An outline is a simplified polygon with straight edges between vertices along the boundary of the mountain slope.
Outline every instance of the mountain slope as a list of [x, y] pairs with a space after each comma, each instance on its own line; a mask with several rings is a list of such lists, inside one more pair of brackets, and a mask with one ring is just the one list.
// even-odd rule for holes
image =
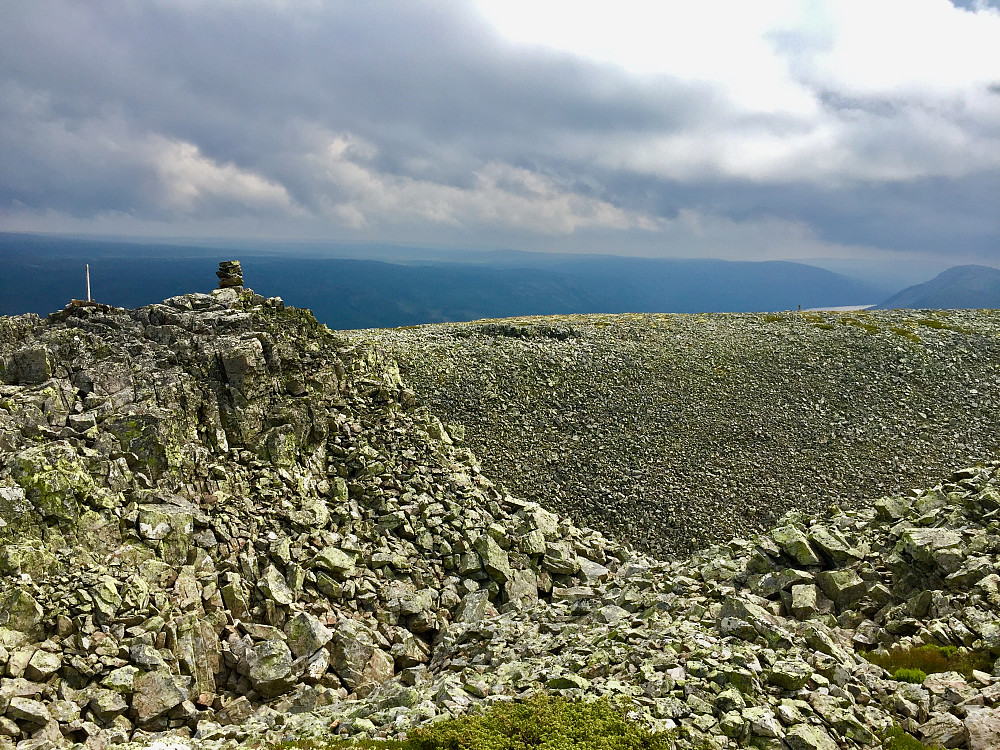
[[819, 512], [828, 506], [926, 484], [953, 465], [964, 465], [1000, 454], [1000, 376], [1000, 313], [965, 311], [932, 313], [889, 312], [568, 316], [426, 326], [351, 334], [391, 351], [417, 395], [448, 423], [460, 424], [486, 472], [520, 494], [658, 555], [676, 554], [763, 529], [789, 507]]
[[993, 309], [1000, 308], [1000, 270], [991, 267], [978, 265], [954, 266], [943, 272], [930, 281], [907, 288], [877, 306], [877, 309]]
[[[75, 304], [43, 320], [31, 315], [0, 319], [0, 713], [0, 748], [103, 748], [129, 741], [215, 750], [245, 746], [329, 745], [336, 737], [399, 737], [419, 725], [544, 692], [572, 700], [604, 699], [665, 734], [662, 746], [682, 750], [770, 747], [871, 750], [891, 725], [901, 725], [927, 742], [980, 750], [996, 731], [1000, 643], [999, 463], [954, 472], [946, 485], [822, 514], [792, 510], [772, 530], [670, 562], [658, 562], [508, 491], [485, 476], [474, 454], [406, 387], [390, 352], [377, 343], [330, 332], [309, 314], [241, 288], [181, 296], [135, 310]], [[530, 350], [521, 363], [551, 380], [562, 363], [546, 340], [594, 347], [562, 319], [468, 327], [467, 334], [523, 339]], [[921, 688], [898, 681], [869, 658], [888, 664], [923, 641], [955, 647], [931, 650], [940, 663]], [[602, 321], [639, 356], [650, 355], [649, 329]], [[705, 360], [690, 342], [668, 358], [721, 377], [725, 362]], [[703, 338], [725, 339], [739, 316], [696, 316]], [[988, 335], [964, 333], [959, 349], [990, 353]], [[692, 504], [677, 511], [728, 522], [714, 507]], [[682, 393], [676, 407], [712, 408], [699, 392]], [[881, 340], [869, 320], [862, 330], [880, 345], [914, 342], [912, 335]], [[811, 408], [786, 384], [792, 398], [778, 408], [802, 413]], [[909, 367], [926, 359], [921, 352], [892, 375], [919, 384]], [[741, 442], [715, 435], [719, 451], [745, 451]], [[779, 338], [793, 328], [783, 316], [767, 316]], [[862, 412], [837, 425], [843, 435], [866, 418]], [[635, 430], [637, 413], [620, 413], [625, 430]], [[992, 413], [990, 386], [978, 384]], [[803, 316], [821, 326], [835, 318]]]

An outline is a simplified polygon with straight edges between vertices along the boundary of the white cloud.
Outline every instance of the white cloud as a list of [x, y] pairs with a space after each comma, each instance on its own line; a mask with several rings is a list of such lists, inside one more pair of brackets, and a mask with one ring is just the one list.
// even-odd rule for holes
[[250, 171], [242, 169], [231, 163], [220, 164], [204, 156], [196, 145], [184, 141], [155, 136], [149, 138], [144, 149], [156, 171], [159, 181], [158, 187], [165, 207], [185, 213], [205, 213], [214, 210], [214, 204], [221, 201], [234, 208], [249, 211], [291, 211], [294, 206], [285, 188]]
[[495, 161], [489, 162], [474, 170], [470, 186], [463, 187], [379, 171], [375, 164], [376, 150], [373, 145], [350, 133], [331, 136], [325, 149], [312, 157], [312, 165], [325, 188], [323, 211], [332, 219], [354, 229], [427, 222], [431, 224], [462, 228], [485, 227], [523, 230], [548, 235], [569, 234], [586, 229], [642, 230], [655, 231], [657, 220], [639, 213], [622, 209], [606, 201], [578, 194], [551, 177], [532, 170]]
[[859, 182], [908, 180], [930, 176], [954, 177], [1000, 167], [1000, 98], [988, 88], [1000, 80], [1000, 13], [994, 10], [964, 11], [943, 0], [900, 0], [749, 3], [739, 0], [704, 3], [665, 3], [654, 0], [624, 0], [614, 5], [596, 0], [555, 0], [541, 3], [525, 0], [481, 0], [479, 7], [495, 28], [512, 42], [547, 47], [616, 66], [637, 76], [662, 76], [710, 84], [730, 106], [709, 108], [701, 121], [679, 131], [650, 132], [597, 142], [576, 141], [574, 155], [609, 166], [676, 180], [735, 178], [759, 181], [805, 181], [828, 186]]

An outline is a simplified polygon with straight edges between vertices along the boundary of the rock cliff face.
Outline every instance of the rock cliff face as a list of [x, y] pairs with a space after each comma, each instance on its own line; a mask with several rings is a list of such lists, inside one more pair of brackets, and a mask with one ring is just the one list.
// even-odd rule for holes
[[[395, 735], [418, 723], [544, 689], [571, 697], [608, 696], [674, 737], [677, 748], [758, 746], [780, 748], [874, 747], [879, 731], [895, 723], [927, 739], [982, 750], [1000, 735], [1000, 685], [993, 665], [1000, 642], [997, 560], [1000, 553], [1000, 470], [995, 464], [957, 473], [951, 484], [820, 519], [791, 514], [769, 533], [705, 551], [688, 561], [656, 562], [506, 491], [483, 475], [472, 452], [404, 386], [394, 361], [377, 345], [331, 333], [310, 315], [236, 285], [208, 295], [186, 295], [135, 311], [79, 304], [43, 320], [33, 316], [0, 319], [0, 745], [35, 750], [78, 742], [90, 748], [169, 735], [208, 744], [305, 735]], [[922, 686], [899, 683], [859, 655], [860, 649], [881, 653], [926, 642], [964, 648], [979, 670], [930, 675]]]

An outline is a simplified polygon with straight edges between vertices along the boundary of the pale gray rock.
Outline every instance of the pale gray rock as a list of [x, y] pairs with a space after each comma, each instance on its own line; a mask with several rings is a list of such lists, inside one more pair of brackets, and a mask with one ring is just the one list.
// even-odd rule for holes
[[314, 616], [306, 612], [300, 612], [291, 619], [285, 626], [284, 631], [287, 638], [288, 645], [295, 657], [310, 656], [330, 642], [334, 633]]
[[790, 728], [784, 736], [784, 741], [791, 750], [838, 750], [838, 745], [823, 728], [813, 725], [799, 724]]
[[131, 710], [139, 725], [143, 725], [167, 712], [188, 699], [187, 683], [165, 671], [154, 671], [136, 676], [134, 683], [134, 690], [131, 702]]
[[966, 731], [968, 735], [968, 750], [993, 750], [1000, 747], [1000, 708], [987, 708], [983, 708], [970, 710], [964, 721]]
[[935, 715], [928, 721], [919, 726], [920, 735], [924, 744], [931, 745], [935, 744], [947, 748], [954, 748], [959, 747], [966, 743], [969, 735], [965, 723], [957, 717], [949, 713], [940, 713]]
[[293, 655], [287, 644], [280, 640], [267, 640], [256, 644], [246, 657], [246, 673], [256, 691], [266, 698], [274, 698], [290, 688], [294, 679], [292, 671]]

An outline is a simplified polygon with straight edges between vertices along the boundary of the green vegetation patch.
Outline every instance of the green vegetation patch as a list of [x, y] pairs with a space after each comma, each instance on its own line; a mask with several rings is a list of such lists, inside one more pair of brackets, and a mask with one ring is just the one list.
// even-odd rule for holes
[[914, 343], [922, 343], [921, 338], [913, 331], [907, 328], [899, 326], [891, 326], [889, 330], [909, 340]]
[[916, 322], [918, 325], [937, 330], [947, 330], [962, 333], [969, 333], [969, 330], [959, 325], [953, 323], [940, 317], [919, 318]]
[[896, 724], [884, 733], [882, 738], [883, 744], [883, 750], [928, 750], [928, 747], [897, 725]]
[[[587, 703], [549, 696], [537, 696], [523, 702], [496, 703], [485, 714], [446, 719], [414, 730], [406, 741], [374, 741], [352, 742], [348, 745], [391, 750], [527, 750], [531, 748], [589, 750], [667, 750], [671, 744], [667, 734], [655, 733], [628, 719], [606, 700]], [[308, 740], [277, 745], [275, 750], [328, 750], [344, 746], [340, 740], [332, 740], [326, 743]]]
[[927, 673], [920, 669], [899, 668], [893, 672], [892, 679], [902, 682], [906, 682], [914, 684], [922, 684], [927, 677]]
[[990, 672], [1000, 654], [997, 649], [982, 649], [978, 650], [948, 646], [923, 645], [907, 649], [898, 649], [886, 653], [868, 652], [861, 652], [862, 656], [870, 662], [882, 667], [893, 674], [893, 679], [910, 682], [921, 682], [930, 674], [953, 671], [961, 674], [967, 679], [972, 679], [972, 670]]
[[846, 317], [841, 318], [841, 324], [859, 328], [864, 330], [869, 333], [877, 333], [879, 329], [878, 325], [870, 322], [866, 320], [862, 320], [857, 318], [844, 316]]

